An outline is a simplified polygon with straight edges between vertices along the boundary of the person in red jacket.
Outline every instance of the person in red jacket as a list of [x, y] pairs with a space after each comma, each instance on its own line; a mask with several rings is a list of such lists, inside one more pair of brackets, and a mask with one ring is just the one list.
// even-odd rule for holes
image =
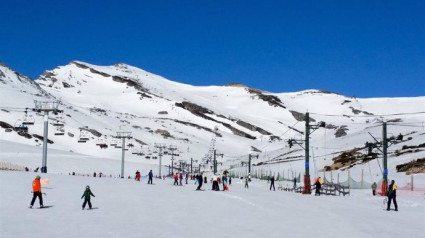
[[32, 208], [37, 197], [39, 198], [40, 206], [40, 208], [42, 208], [44, 207], [43, 204], [41, 188], [40, 176], [37, 175], [35, 179], [34, 179], [32, 184], [33, 190], [33, 197], [30, 206], [30, 208]]

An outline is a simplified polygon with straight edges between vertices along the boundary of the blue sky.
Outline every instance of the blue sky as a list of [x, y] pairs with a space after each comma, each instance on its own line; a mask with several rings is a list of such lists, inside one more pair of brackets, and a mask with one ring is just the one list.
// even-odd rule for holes
[[107, 0], [79, 1], [16, 0], [1, 2], [0, 41], [0, 60], [19, 72], [34, 78], [48, 70], [75, 60], [101, 65], [108, 65], [123, 62], [163, 76], [172, 80], [195, 85], [220, 85], [235, 82], [272, 92], [290, 92], [308, 89], [320, 89], [357, 97], [378, 97], [425, 96], [425, 1], [268, 1], [198, 1], [181, 0], [169, 1], [111, 1]]

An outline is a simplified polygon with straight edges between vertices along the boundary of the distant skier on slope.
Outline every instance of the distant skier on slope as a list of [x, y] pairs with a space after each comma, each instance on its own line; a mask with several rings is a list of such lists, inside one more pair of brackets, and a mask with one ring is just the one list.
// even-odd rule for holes
[[249, 185], [249, 180], [248, 175], [245, 179], [245, 188], [249, 188], [249, 186], [248, 183]]
[[152, 184], [153, 173], [151, 169], [150, 172], [148, 173], [149, 181], [148, 179], [148, 184]]
[[174, 184], [172, 185], [178, 185], [178, 173], [176, 173], [173, 175], [174, 179]]
[[43, 202], [41, 189], [41, 185], [40, 178], [41, 178], [38, 174], [35, 179], [34, 179], [32, 184], [33, 192], [33, 197], [30, 206], [30, 208], [32, 208], [37, 197], [39, 198], [40, 208], [43, 208]]
[[270, 190], [271, 191], [272, 186], [274, 191], [275, 191], [275, 185], [274, 184], [275, 180], [274, 176], [271, 176], [270, 181], [271, 181]]
[[95, 197], [95, 196], [91, 191], [89, 186], [87, 184], [86, 189], [83, 194], [81, 198], [81, 200], [84, 196], [84, 201], [82, 206], [82, 210], [84, 210], [87, 203], [88, 203], [89, 207], [89, 209], [92, 209], [92, 205], [90, 201], [91, 196]]
[[387, 197], [388, 195], [387, 210], [388, 212], [390, 209], [391, 204], [391, 200], [393, 200], [395, 208], [395, 211], [398, 211], [398, 206], [396, 200], [396, 193], [397, 187], [394, 180], [391, 180], [391, 184], [389, 185], [388, 192]]
[[315, 196], [320, 196], [321, 182], [321, 177], [319, 177], [316, 181], [314, 185], [315, 185]]
[[376, 192], [377, 185], [375, 181], [371, 186], [372, 190], [373, 196], [375, 196]]
[[136, 175], [135, 178], [136, 181], [140, 181], [140, 179], [141, 175], [139, 171], [137, 170], [135, 174]]
[[196, 176], [196, 180], [197, 180], [199, 184], [196, 190], [201, 190], [201, 189], [203, 182], [202, 174], [200, 174]]
[[179, 185], [182, 186], [183, 175], [181, 172], [179, 175], [179, 183], [180, 181]]

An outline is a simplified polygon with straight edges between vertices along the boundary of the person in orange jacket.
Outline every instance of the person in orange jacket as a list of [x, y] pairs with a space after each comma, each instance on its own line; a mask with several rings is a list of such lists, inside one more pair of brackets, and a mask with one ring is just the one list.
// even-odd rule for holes
[[30, 206], [30, 208], [32, 208], [37, 197], [39, 198], [40, 206], [40, 208], [42, 208], [44, 207], [43, 204], [41, 188], [40, 177], [38, 174], [35, 179], [34, 179], [32, 184], [33, 192], [33, 197]]

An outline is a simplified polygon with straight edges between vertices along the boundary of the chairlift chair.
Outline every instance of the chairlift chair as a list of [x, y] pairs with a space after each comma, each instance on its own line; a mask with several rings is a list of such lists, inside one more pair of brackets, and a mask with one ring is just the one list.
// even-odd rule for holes
[[14, 126], [14, 130], [20, 132], [28, 132], [28, 127], [24, 124], [23, 124], [22, 120], [18, 119], [15, 123]]
[[53, 126], [64, 126], [64, 123], [62, 121], [56, 120], [57, 121], [53, 122]]
[[86, 143], [89, 139], [87, 131], [84, 130], [80, 130], [80, 134], [78, 142], [81, 143]]
[[61, 127], [56, 127], [55, 130], [54, 135], [60, 135], [58, 136], [63, 135], [65, 134], [65, 132], [63, 126], [59, 126]]
[[22, 120], [23, 121], [22, 124], [25, 125], [34, 125], [35, 121], [34, 117], [32, 115], [28, 115], [26, 111], [25, 114]]

